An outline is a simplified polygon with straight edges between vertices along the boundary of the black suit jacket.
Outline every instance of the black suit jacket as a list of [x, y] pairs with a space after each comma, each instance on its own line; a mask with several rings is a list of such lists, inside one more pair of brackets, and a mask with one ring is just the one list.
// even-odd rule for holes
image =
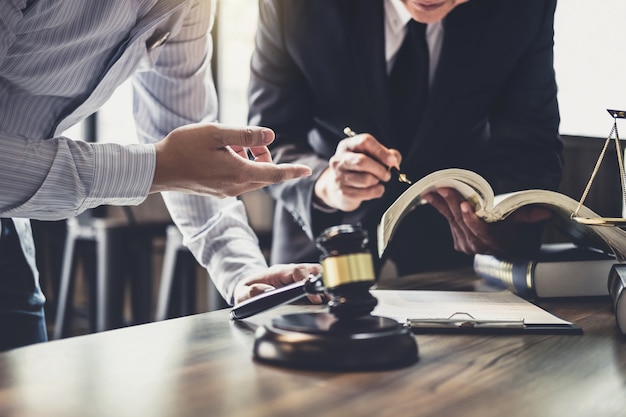
[[[272, 262], [318, 261], [319, 254], [314, 245], [316, 235], [331, 224], [360, 222], [368, 229], [371, 242], [375, 241], [375, 228], [382, 213], [407, 186], [393, 181], [387, 184], [384, 198], [365, 203], [352, 213], [326, 213], [311, 206], [314, 183], [334, 153], [338, 142], [346, 137], [341, 130], [347, 125], [358, 133], [370, 132], [383, 144], [388, 143], [393, 116], [387, 109], [387, 78], [384, 48], [384, 0], [261, 0], [259, 24], [251, 67], [249, 123], [273, 128], [278, 135], [271, 147], [275, 162], [302, 162], [313, 168], [313, 176], [270, 186], [269, 191], [276, 200]], [[416, 137], [407, 144], [401, 167], [413, 181], [441, 168], [458, 167], [474, 170], [486, 177], [497, 193], [526, 188], [557, 189], [560, 180], [562, 144], [558, 134], [559, 118], [553, 62], [553, 24], [555, 0], [472, 0], [455, 8], [444, 20], [444, 42], [424, 115]], [[402, 265], [401, 273], [440, 267], [469, 259], [455, 256], [447, 222], [430, 207], [420, 207], [407, 217], [387, 250], [388, 255]]]

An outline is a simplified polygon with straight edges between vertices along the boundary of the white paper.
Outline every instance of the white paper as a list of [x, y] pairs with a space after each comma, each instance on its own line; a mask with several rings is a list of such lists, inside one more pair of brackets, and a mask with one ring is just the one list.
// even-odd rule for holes
[[523, 320], [525, 325], [570, 325], [571, 323], [557, 317], [543, 309], [517, 296], [509, 291], [481, 292], [408, 290], [372, 290], [371, 292], [378, 300], [378, 305], [371, 314], [392, 318], [403, 324], [408, 319], [447, 319], [456, 314], [457, 319], [462, 314], [470, 315], [474, 320], [487, 321], [500, 321], [504, 320], [517, 321]]

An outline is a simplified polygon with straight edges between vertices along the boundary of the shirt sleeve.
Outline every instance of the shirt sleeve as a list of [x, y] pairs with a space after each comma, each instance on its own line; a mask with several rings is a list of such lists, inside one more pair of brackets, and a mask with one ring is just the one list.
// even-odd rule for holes
[[[149, 70], [138, 72], [133, 80], [135, 117], [140, 141], [150, 143], [159, 141], [175, 128], [191, 123], [216, 121], [217, 115], [217, 99], [210, 69], [210, 61], [212, 50], [212, 41], [209, 34], [213, 23], [214, 1], [195, 1], [185, 17], [180, 32], [170, 38], [159, 50]], [[211, 197], [169, 192], [162, 195], [173, 220], [183, 233], [183, 241], [203, 267], [207, 269], [224, 299], [232, 305], [234, 287], [240, 279], [268, 267], [259, 246], [257, 237], [249, 225], [242, 202], [234, 198], [219, 199]]]
[[4, 135], [0, 133], [0, 181], [2, 188], [0, 195], [0, 217], [17, 217], [44, 220], [58, 220], [74, 216], [89, 208], [96, 207], [103, 204], [134, 205], [141, 203], [146, 197], [151, 184], [155, 166], [155, 151], [152, 145], [138, 145], [123, 146], [115, 144], [92, 144], [60, 137], [44, 140]]
[[[26, 128], [39, 117], [45, 106], [38, 107], [38, 97], [15, 92], [10, 81], [0, 82], [0, 98], [15, 96], [20, 113], [16, 113], [10, 129], [4, 125], [0, 130], [0, 182], [2, 189], [0, 196], [0, 217], [13, 217], [46, 220], [57, 220], [74, 216], [87, 209], [104, 204], [132, 205], [141, 203], [147, 195], [154, 174], [155, 162], [154, 146], [137, 144], [126, 147], [115, 144], [95, 144], [72, 140], [65, 137], [51, 137], [25, 133], [35, 131]], [[19, 36], [20, 25], [27, 2], [23, 0], [0, 2], [0, 63], [4, 64], [9, 50]], [[8, 100], [7, 106], [11, 106], [12, 101]]]

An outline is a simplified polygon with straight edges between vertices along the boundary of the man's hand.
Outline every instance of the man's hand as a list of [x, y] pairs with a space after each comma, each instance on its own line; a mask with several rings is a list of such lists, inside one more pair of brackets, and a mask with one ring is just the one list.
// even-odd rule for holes
[[[156, 144], [156, 170], [150, 192], [175, 191], [208, 195], [220, 198], [239, 195], [243, 193], [287, 180], [311, 175], [311, 170], [308, 166], [293, 164], [274, 164], [266, 146], [274, 140], [274, 133], [271, 129], [256, 127], [233, 128], [217, 124], [192, 124], [175, 129], [164, 139]], [[254, 161], [249, 160], [246, 150], [248, 148], [254, 157]]]
[[540, 226], [541, 223], [554, 215], [549, 209], [535, 205], [526, 206], [517, 210], [503, 221], [488, 223], [476, 216], [473, 207], [456, 190], [449, 188], [441, 188], [436, 191], [425, 195], [424, 199], [439, 211], [448, 220], [454, 241], [455, 250], [471, 255], [480, 253], [497, 255], [510, 254], [522, 254], [531, 250], [539, 243], [541, 228], [532, 227], [534, 225]]
[[372, 136], [368, 134], [360, 134], [340, 141], [335, 154], [329, 159], [330, 166], [320, 176], [315, 185], [315, 194], [318, 200], [331, 208], [348, 212], [357, 209], [363, 201], [379, 198], [385, 193], [383, 183], [388, 181], [392, 178], [388, 167], [399, 167], [401, 156], [397, 150], [386, 148]]
[[[302, 264], [287, 264], [273, 265], [266, 270], [249, 277], [237, 284], [234, 291], [234, 301], [236, 305], [250, 298], [268, 291], [305, 279], [311, 274], [316, 275], [321, 272], [321, 265], [304, 263]], [[308, 295], [310, 301], [319, 305], [322, 301], [321, 295]]]

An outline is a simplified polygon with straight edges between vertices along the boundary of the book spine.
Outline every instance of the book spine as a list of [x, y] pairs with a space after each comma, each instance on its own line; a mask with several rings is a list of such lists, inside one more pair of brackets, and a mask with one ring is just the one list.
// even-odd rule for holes
[[489, 285], [498, 288], [507, 289], [525, 297], [536, 297], [534, 286], [534, 271], [536, 262], [532, 261], [517, 261], [517, 262], [502, 260], [490, 255], [475, 255], [473, 266], [475, 273], [485, 281]]

